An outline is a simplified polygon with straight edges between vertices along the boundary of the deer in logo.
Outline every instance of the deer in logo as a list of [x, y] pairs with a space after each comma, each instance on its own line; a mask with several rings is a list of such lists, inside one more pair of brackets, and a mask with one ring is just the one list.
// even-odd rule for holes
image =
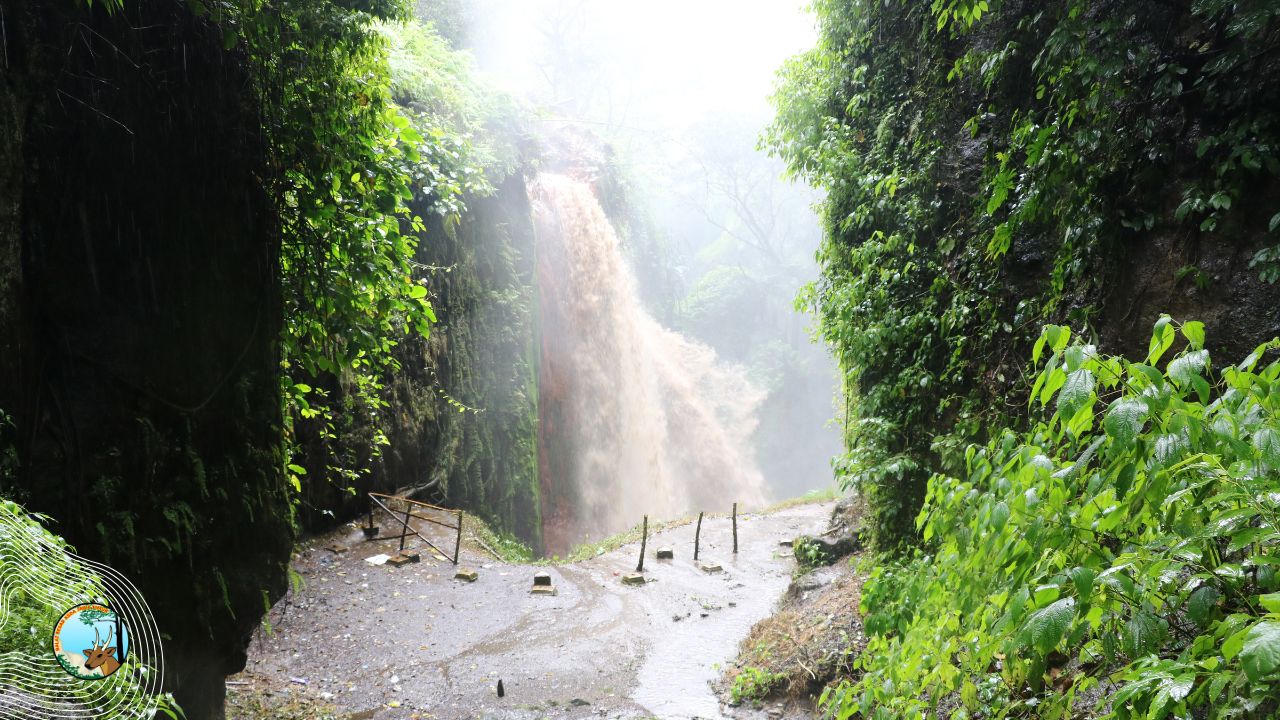
[[111, 641], [114, 630], [109, 630], [106, 641], [101, 641], [96, 626], [95, 628], [95, 642], [93, 647], [82, 651], [86, 658], [85, 667], [90, 670], [101, 668], [102, 676], [106, 677], [115, 672], [120, 667], [120, 663], [114, 656], [116, 647], [108, 647]]

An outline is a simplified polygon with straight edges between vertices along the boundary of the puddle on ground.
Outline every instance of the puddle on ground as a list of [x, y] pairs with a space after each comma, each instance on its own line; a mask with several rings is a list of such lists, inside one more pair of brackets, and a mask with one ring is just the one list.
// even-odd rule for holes
[[718, 679], [722, 671], [738, 655], [738, 645], [748, 634], [754, 624], [768, 616], [788, 585], [790, 564], [772, 557], [778, 534], [774, 531], [744, 546], [736, 559], [722, 555], [716, 558], [724, 567], [724, 573], [709, 575], [691, 566], [687, 570], [692, 575], [678, 585], [700, 588], [696, 595], [685, 595], [678, 599], [655, 597], [650, 609], [658, 629], [644, 663], [640, 667], [632, 699], [659, 718], [699, 718], [717, 720], [724, 717], [710, 683]]

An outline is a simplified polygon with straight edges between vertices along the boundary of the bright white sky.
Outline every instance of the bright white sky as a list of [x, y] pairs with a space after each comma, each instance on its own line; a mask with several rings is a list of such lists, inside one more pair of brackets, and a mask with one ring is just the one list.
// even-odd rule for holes
[[513, 93], [546, 102], [548, 85], [538, 68], [548, 51], [547, 30], [556, 26], [566, 30], [560, 51], [574, 59], [581, 86], [590, 87], [591, 108], [584, 119], [649, 131], [678, 132], [686, 123], [707, 112], [732, 112], [765, 119], [777, 69], [787, 57], [812, 46], [815, 40], [814, 23], [801, 0], [476, 0], [476, 22], [471, 39], [481, 64]]

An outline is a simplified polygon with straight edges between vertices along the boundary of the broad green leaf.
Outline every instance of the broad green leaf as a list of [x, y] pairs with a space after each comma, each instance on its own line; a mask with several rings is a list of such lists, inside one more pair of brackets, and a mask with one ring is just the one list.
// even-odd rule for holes
[[1033, 345], [1032, 356], [1032, 364], [1037, 366], [1047, 340], [1047, 335], [1043, 332]]
[[1188, 341], [1192, 348], [1199, 349], [1203, 347], [1205, 339], [1205, 331], [1204, 324], [1199, 321], [1188, 321], [1182, 325], [1181, 332]]
[[1050, 605], [1034, 612], [1029, 616], [1020, 635], [1023, 644], [1034, 647], [1041, 655], [1047, 655], [1057, 646], [1075, 615], [1076, 600], [1072, 598], [1064, 598], [1056, 601]]
[[1250, 628], [1245, 637], [1240, 654], [1242, 666], [1250, 680], [1256, 682], [1262, 677], [1271, 673], [1280, 667], [1280, 621], [1264, 620]]
[[1186, 698], [1190, 693], [1194, 686], [1196, 677], [1194, 673], [1185, 673], [1165, 682], [1164, 686], [1170, 697], [1175, 702], [1179, 702]]
[[1087, 369], [1082, 368], [1073, 372], [1068, 376], [1058, 397], [1057, 413], [1065, 420], [1070, 420], [1079, 410], [1091, 404], [1094, 387], [1094, 379], [1092, 373]]
[[1154, 386], [1158, 387], [1164, 384], [1164, 375], [1157, 368], [1143, 364], [1134, 363], [1129, 366], [1131, 376], [1135, 373], [1144, 377]]
[[1095, 571], [1086, 567], [1076, 567], [1069, 572], [1069, 576], [1074, 584], [1079, 598], [1087, 601], [1092, 594], [1093, 586], [1096, 575]]
[[1253, 434], [1253, 446], [1257, 451], [1262, 462], [1274, 470], [1280, 468], [1280, 433], [1270, 427], [1263, 427]]
[[1037, 606], [1042, 606], [1055, 601], [1061, 596], [1061, 589], [1056, 585], [1044, 585], [1036, 588], [1032, 598]]
[[1173, 701], [1170, 695], [1167, 684], [1170, 680], [1160, 686], [1150, 703], [1147, 715], [1145, 720], [1164, 720]]
[[1270, 613], [1280, 613], [1280, 593], [1272, 593], [1259, 596], [1259, 601]]
[[1171, 318], [1167, 315], [1163, 315], [1154, 326], [1153, 333], [1149, 346], [1147, 362], [1153, 364], [1157, 362], [1160, 358], [1173, 344], [1175, 337], [1175, 331], [1171, 323]]
[[1128, 657], [1135, 660], [1155, 650], [1164, 639], [1165, 631], [1164, 621], [1145, 610], [1137, 610], [1125, 624], [1122, 637], [1122, 648]]
[[1208, 586], [1203, 586], [1194, 591], [1189, 598], [1187, 604], [1187, 611], [1192, 620], [1202, 627], [1207, 626], [1212, 612], [1221, 594], [1215, 588]]
[[1208, 365], [1209, 353], [1205, 350], [1196, 350], [1179, 356], [1168, 364], [1168, 375], [1180, 386], [1184, 386], [1190, 382], [1192, 378], [1201, 374]]
[[1147, 410], [1146, 404], [1140, 400], [1125, 398], [1112, 402], [1103, 423], [1106, 434], [1123, 447], [1131, 445], [1142, 428]]
[[992, 528], [997, 532], [1002, 531], [1006, 525], [1010, 517], [1010, 511], [1008, 505], [1003, 501], [999, 501], [992, 510], [991, 519]]
[[1063, 326], [1058, 326], [1050, 325], [1047, 329], [1049, 345], [1054, 353], [1061, 353], [1065, 349], [1069, 342], [1072, 334], [1070, 328]]
[[1250, 629], [1246, 628], [1230, 635], [1223, 643], [1221, 649], [1224, 658], [1230, 661], [1239, 655], [1243, 648], [1245, 639]]
[[1040, 391], [1040, 400], [1042, 405], [1046, 405], [1051, 397], [1062, 387], [1066, 380], [1068, 375], [1059, 368], [1055, 368], [1048, 373], [1046, 381], [1043, 387]]

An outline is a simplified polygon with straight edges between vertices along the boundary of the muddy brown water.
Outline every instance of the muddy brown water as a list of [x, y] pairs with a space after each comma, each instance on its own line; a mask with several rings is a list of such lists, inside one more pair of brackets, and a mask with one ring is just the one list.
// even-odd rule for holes
[[[472, 584], [453, 579], [454, 566], [421, 546], [422, 563], [399, 567], [369, 565], [364, 558], [395, 550], [395, 542], [367, 542], [353, 526], [308, 542], [293, 563], [305, 584], [272, 609], [272, 633], [257, 633], [245, 673], [232, 679], [233, 689], [249, 685], [271, 688], [277, 699], [287, 696], [321, 700], [350, 715], [377, 720], [397, 718], [721, 718], [734, 712], [719, 703], [710, 684], [733, 658], [752, 625], [769, 614], [786, 588], [795, 563], [779, 540], [824, 530], [831, 503], [799, 505], [772, 513], [739, 515], [739, 554], [733, 555], [729, 518], [709, 518], [703, 523], [701, 560], [721, 563], [723, 572], [708, 575], [692, 562], [693, 524], [650, 535], [643, 587], [623, 586], [620, 576], [635, 569], [638, 543], [572, 565], [507, 565], [464, 547], [460, 565], [478, 569], [481, 578]], [[554, 596], [531, 595], [533, 573], [548, 570], [558, 593]], [[662, 545], [675, 548], [675, 560], [657, 561], [653, 554]], [[322, 549], [335, 542], [350, 549], [338, 555]], [[497, 680], [503, 680], [504, 697], [496, 696]]]

